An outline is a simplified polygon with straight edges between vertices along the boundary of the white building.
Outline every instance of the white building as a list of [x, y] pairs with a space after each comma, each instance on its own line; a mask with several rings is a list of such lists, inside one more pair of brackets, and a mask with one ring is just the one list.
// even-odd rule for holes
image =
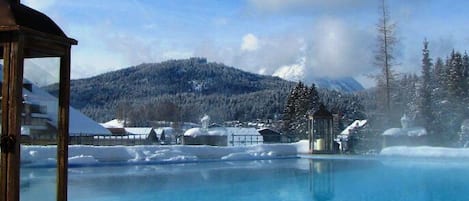
[[[57, 134], [58, 120], [58, 99], [39, 87], [24, 79], [23, 90], [23, 101], [22, 126], [21, 130], [22, 138], [24, 143], [55, 143]], [[93, 120], [70, 106], [69, 111], [69, 135], [71, 138], [78, 137], [88, 137], [96, 135], [110, 135], [111, 133], [105, 128]], [[1, 71], [0, 74], [0, 87], [3, 82], [3, 76]]]

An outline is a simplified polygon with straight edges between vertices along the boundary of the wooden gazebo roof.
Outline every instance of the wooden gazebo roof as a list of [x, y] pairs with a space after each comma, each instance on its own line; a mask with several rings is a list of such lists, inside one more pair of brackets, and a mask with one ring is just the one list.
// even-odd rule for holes
[[[64, 46], [67, 48], [71, 45], [76, 45], [77, 43], [76, 39], [68, 38], [66, 35], [58, 25], [54, 21], [44, 14], [38, 11], [28, 7], [20, 3], [19, 0], [0, 0], [0, 34], [4, 34], [10, 32], [19, 32], [23, 33], [28, 37], [34, 37], [34, 41], [42, 38], [47, 44], [36, 43], [30, 46], [26, 45], [25, 58], [38, 57], [60, 56], [64, 51], [60, 48], [50, 46], [50, 42], [56, 44], [59, 46]], [[3, 52], [0, 52], [0, 57], [3, 56]], [[44, 51], [44, 49], [51, 49], [48, 51]], [[54, 52], [53, 48], [57, 49]]]
[[313, 118], [318, 119], [331, 119], [333, 118], [332, 113], [327, 110], [325, 106], [326, 105], [321, 104], [318, 111], [317, 111], [313, 114]]

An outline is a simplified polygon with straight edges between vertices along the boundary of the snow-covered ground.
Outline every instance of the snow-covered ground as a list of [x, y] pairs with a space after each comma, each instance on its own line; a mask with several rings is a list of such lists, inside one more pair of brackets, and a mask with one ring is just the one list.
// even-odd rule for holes
[[449, 148], [437, 147], [423, 146], [415, 147], [397, 146], [392, 147], [388, 147], [383, 149], [380, 153], [380, 155], [385, 156], [393, 156], [412, 157], [416, 157], [437, 158], [469, 158], [469, 148]]
[[[172, 163], [202, 161], [219, 160], [253, 160], [295, 157], [299, 155], [308, 153], [308, 141], [304, 140], [296, 143], [284, 144], [265, 144], [248, 146], [230, 147], [178, 145], [170, 145], [166, 146], [154, 145], [130, 146], [97, 146], [75, 145], [69, 146], [69, 166], [92, 165], [119, 164], [133, 164]], [[431, 147], [427, 146], [415, 147], [396, 146], [385, 148], [380, 152], [380, 156], [416, 157], [425, 158], [442, 158], [446, 159], [457, 158], [469, 158], [469, 148], [453, 148]], [[23, 166], [35, 167], [36, 166], [55, 166], [56, 162], [56, 146], [21, 146], [21, 162]]]
[[[293, 157], [299, 154], [308, 152], [308, 140], [296, 143], [286, 144], [266, 144], [238, 147], [193, 146], [182, 145], [164, 146], [153, 145], [131, 146], [93, 146], [77, 145], [69, 146], [69, 165], [94, 165], [120, 163], [125, 164], [165, 163], [166, 162], [184, 162], [210, 160], [239, 160], [262, 159], [267, 159], [289, 157]], [[56, 146], [21, 146], [21, 163], [26, 166], [52, 166], [56, 164]]]

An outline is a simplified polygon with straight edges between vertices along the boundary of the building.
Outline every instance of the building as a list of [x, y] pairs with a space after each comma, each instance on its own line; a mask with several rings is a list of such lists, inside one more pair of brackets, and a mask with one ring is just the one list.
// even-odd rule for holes
[[183, 140], [183, 144], [186, 145], [201, 145], [222, 146], [227, 146], [228, 144], [227, 131], [225, 128], [221, 127], [216, 127], [214, 128], [192, 128], [184, 132]]
[[230, 146], [242, 146], [247, 145], [262, 144], [264, 143], [264, 139], [260, 132], [255, 128], [249, 127], [251, 128], [239, 127], [226, 127], [228, 144]]
[[[57, 131], [58, 125], [58, 99], [47, 92], [29, 81], [25, 79], [23, 85], [23, 101], [21, 135], [22, 143], [29, 144], [56, 144]], [[91, 138], [96, 135], [112, 135], [109, 131], [99, 124], [74, 108], [70, 107], [69, 110], [69, 134], [71, 143], [79, 138]], [[3, 73], [0, 72], [1, 79], [3, 79]], [[4, 81], [0, 79], [0, 87]]]
[[310, 123], [309, 128], [311, 128], [309, 135], [309, 149], [312, 154], [318, 153], [335, 153], [339, 151], [339, 144], [335, 141], [336, 137], [334, 130], [333, 116], [331, 112], [330, 113], [322, 103], [319, 108], [313, 115], [309, 117], [310, 119]]
[[176, 134], [175, 129], [171, 127], [159, 127], [161, 128], [156, 128], [155, 130], [157, 137], [162, 145], [170, 145], [179, 144], [181, 143], [177, 135]]
[[274, 130], [269, 128], [264, 128], [256, 130], [261, 134], [263, 138], [263, 142], [266, 143], [278, 143], [282, 142], [281, 139], [282, 136], [281, 136], [280, 132]]
[[353, 136], [358, 134], [361, 130], [367, 126], [368, 121], [366, 120], [355, 120], [343, 130], [340, 133], [334, 140], [339, 144], [339, 149], [342, 153], [347, 151], [352, 148], [353, 144], [352, 140]]
[[150, 127], [128, 127], [124, 128], [126, 135], [132, 137], [133, 139], [137, 139], [143, 141], [143, 144], [158, 144], [159, 142], [159, 140], [156, 133], [154, 129]]

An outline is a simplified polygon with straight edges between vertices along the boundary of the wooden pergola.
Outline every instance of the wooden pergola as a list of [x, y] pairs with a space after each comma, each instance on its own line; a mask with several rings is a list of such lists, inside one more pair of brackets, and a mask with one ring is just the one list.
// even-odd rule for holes
[[24, 58], [45, 58], [52, 57], [60, 59], [59, 97], [57, 149], [57, 200], [62, 201], [67, 200], [68, 143], [69, 119], [70, 69], [71, 46], [77, 44], [76, 40], [67, 37], [65, 33], [48, 17], [42, 13], [21, 4], [19, 0], [0, 0], [0, 59], [3, 59], [3, 74], [2, 93], [1, 150], [0, 201], [18, 201], [20, 184], [20, 141], [22, 101]]

